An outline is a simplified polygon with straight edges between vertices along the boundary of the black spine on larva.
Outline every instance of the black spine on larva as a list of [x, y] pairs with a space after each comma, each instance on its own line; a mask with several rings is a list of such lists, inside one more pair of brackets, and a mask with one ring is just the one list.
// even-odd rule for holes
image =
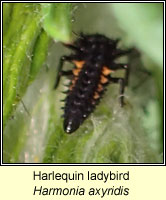
[[[101, 79], [102, 71], [103, 66], [110, 66], [114, 63], [114, 59], [117, 57], [120, 52], [120, 50], [116, 48], [117, 41], [112, 40], [102, 35], [97, 34], [93, 35], [85, 35], [81, 34], [79, 39], [72, 44], [77, 48], [74, 49], [73, 60], [84, 61], [84, 64], [77, 78], [73, 74], [73, 80], [76, 80], [72, 88], [69, 92], [66, 100], [64, 112], [64, 128], [67, 133], [71, 133], [75, 131], [82, 123], [94, 109], [97, 103], [99, 102], [103, 92], [104, 92], [104, 88], [107, 84], [101, 83]], [[99, 92], [97, 90], [99, 84], [103, 86], [103, 90]], [[99, 93], [99, 98], [94, 98], [95, 92]]]

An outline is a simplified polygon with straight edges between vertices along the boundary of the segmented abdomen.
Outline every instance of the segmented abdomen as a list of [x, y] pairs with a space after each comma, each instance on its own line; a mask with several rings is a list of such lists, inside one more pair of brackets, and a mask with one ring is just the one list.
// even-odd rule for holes
[[[69, 88], [69, 92], [66, 100], [64, 118], [65, 118], [64, 123], [64, 127], [66, 127], [69, 123], [71, 120], [72, 128], [74, 123], [78, 126], [84, 121], [93, 110], [100, 99], [102, 94], [103, 94], [105, 85], [107, 84], [108, 80], [106, 76], [111, 71], [106, 67], [98, 63], [94, 63], [83, 61], [74, 61], [75, 67], [73, 70], [73, 79], [71, 80], [71, 84]], [[107, 68], [107, 73], [106, 71]]]

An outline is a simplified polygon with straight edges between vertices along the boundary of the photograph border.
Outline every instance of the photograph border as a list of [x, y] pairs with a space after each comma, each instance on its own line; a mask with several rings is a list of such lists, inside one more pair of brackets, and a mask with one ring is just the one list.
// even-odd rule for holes
[[42, 1], [43, 4], [44, 3], [163, 3], [163, 163], [113, 163], [3, 163], [3, 36], [2, 32], [3, 28], [3, 3], [40, 3], [41, 1], [1, 1], [1, 67], [1, 116], [1, 161], [0, 165], [3, 166], [165, 166], [165, 116], [165, 1], [115, 1], [60, 1], [62, 2], [56, 1]]

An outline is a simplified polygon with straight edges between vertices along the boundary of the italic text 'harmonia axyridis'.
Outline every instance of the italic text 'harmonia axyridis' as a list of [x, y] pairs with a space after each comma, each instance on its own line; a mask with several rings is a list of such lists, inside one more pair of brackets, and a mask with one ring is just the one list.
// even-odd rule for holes
[[[129, 50], [122, 50], [117, 48], [118, 40], [114, 40], [110, 39], [103, 35], [99, 34], [92, 34], [90, 35], [81, 33], [77, 40], [70, 44], [63, 44], [72, 50], [72, 54], [67, 56], [62, 56], [58, 68], [58, 76], [55, 84], [55, 88], [57, 87], [61, 76], [64, 75], [72, 75], [72, 77], [67, 94], [65, 101], [64, 114], [64, 129], [66, 133], [71, 133], [77, 130], [83, 122], [95, 108], [99, 102], [105, 90], [106, 86], [110, 83], [120, 83], [120, 105], [123, 106], [124, 102], [124, 96], [123, 98], [124, 89], [127, 83], [128, 71], [128, 65], [121, 63], [116, 63], [116, 58], [125, 55], [131, 51]], [[126, 69], [126, 74], [124, 78], [118, 77], [112, 77], [111, 74], [114, 71], [120, 69]], [[71, 62], [74, 66], [73, 70], [65, 71], [62, 70], [62, 67], [65, 61]]]

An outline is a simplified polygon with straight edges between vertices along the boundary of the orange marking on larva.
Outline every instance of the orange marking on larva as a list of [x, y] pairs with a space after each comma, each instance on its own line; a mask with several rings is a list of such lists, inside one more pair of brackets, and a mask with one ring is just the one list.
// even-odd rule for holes
[[86, 61], [81, 61], [73, 60], [73, 62], [76, 66], [76, 67], [81, 69], [83, 66], [85, 62]]
[[103, 86], [100, 84], [98, 84], [98, 86], [97, 91], [100, 92], [103, 90]]
[[74, 78], [71, 82], [71, 84], [69, 88], [70, 92], [72, 90], [75, 85], [76, 81], [77, 81], [78, 77], [74, 77]]
[[91, 105], [93, 105], [97, 104], [96, 103], [93, 99], [91, 103], [93, 104]]
[[78, 76], [81, 69], [73, 69], [73, 74], [76, 76]]
[[98, 93], [96, 92], [95, 92], [93, 97], [94, 99], [98, 99], [100, 97]]
[[107, 83], [108, 81], [109, 80], [105, 77], [101, 75], [100, 83], [101, 82], [103, 84]]
[[78, 76], [74, 77], [74, 80], [77, 81], [78, 77], [76, 77]]
[[76, 79], [73, 79], [72, 81], [72, 85], [75, 85], [76, 81]]
[[72, 84], [69, 88], [70, 91], [73, 89], [74, 85]]
[[76, 80], [74, 78], [72, 81], [72, 84], [75, 84]]
[[110, 74], [110, 73], [114, 71], [110, 69], [106, 66], [103, 66], [102, 73], [106, 76]]
[[69, 88], [70, 92], [72, 90], [75, 85], [76, 81], [78, 78], [76, 76], [71, 82], [71, 84]]

